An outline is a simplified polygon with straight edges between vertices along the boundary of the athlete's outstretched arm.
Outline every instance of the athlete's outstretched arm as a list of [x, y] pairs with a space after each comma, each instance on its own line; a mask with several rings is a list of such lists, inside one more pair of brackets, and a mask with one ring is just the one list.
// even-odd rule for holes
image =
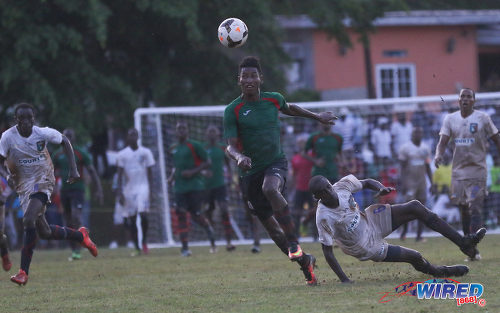
[[368, 178], [369, 179], [360, 180], [361, 184], [362, 182], [363, 189], [369, 189], [378, 192], [376, 196], [382, 196], [390, 193], [392, 191], [396, 189], [392, 187], [386, 187], [381, 183], [377, 180]]
[[447, 144], [448, 144], [450, 137], [446, 135], [441, 135], [437, 146], [436, 149], [436, 151], [434, 161], [436, 167], [437, 169], [441, 163], [442, 165], [443, 160], [443, 156], [445, 152]]
[[332, 112], [328, 111], [327, 112], [315, 113], [308, 110], [300, 107], [294, 104], [289, 104], [287, 108], [282, 108], [281, 110], [283, 114], [308, 118], [316, 120], [324, 124], [328, 124], [335, 125], [335, 120], [339, 119]]
[[70, 170], [69, 179], [68, 177], [67, 182], [71, 184], [80, 179], [80, 175], [77, 169], [74, 153], [74, 151], [70, 141], [65, 135], [62, 135], [62, 140], [61, 145], [63, 146], [63, 150], [69, 162]]
[[226, 155], [227, 155], [231, 158], [237, 162], [237, 166], [243, 170], [248, 170], [252, 167], [251, 160], [250, 158], [242, 154], [239, 150], [237, 146], [237, 138], [229, 138], [227, 141], [228, 144], [226, 150]]
[[342, 283], [347, 283], [351, 282], [342, 269], [334, 255], [333, 252], [332, 246], [329, 246], [322, 244], [322, 249], [326, 260], [330, 267], [336, 274], [338, 276]]

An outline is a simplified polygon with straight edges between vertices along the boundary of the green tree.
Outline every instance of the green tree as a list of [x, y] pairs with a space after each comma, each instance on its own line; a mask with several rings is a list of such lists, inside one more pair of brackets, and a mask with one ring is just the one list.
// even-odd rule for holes
[[[6, 124], [13, 104], [22, 101], [32, 102], [39, 110], [39, 118], [58, 128], [71, 126], [84, 135], [100, 134], [111, 120], [115, 126], [127, 127], [131, 125], [135, 108], [153, 101], [158, 105], [206, 105], [227, 103], [238, 95], [236, 80], [238, 60], [245, 54], [261, 55], [266, 81], [266, 87], [270, 89], [283, 89], [285, 82], [280, 66], [288, 61], [286, 54], [281, 50], [279, 32], [268, 3], [257, 0], [250, 0], [245, 2], [186, 0], [57, 0], [18, 1], [0, 0], [0, 50], [2, 57], [0, 65], [1, 105], [0, 119]], [[241, 49], [228, 49], [219, 44], [217, 38], [217, 25], [230, 15], [243, 19], [249, 27], [250, 41]]]

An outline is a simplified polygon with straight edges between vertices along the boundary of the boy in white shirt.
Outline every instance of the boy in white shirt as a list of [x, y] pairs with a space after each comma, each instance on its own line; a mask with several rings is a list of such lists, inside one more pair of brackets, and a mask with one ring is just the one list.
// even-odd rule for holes
[[138, 241], [138, 230], [136, 224], [137, 215], [139, 214], [141, 219], [142, 241], [142, 253], [148, 254], [147, 240], [148, 222], [147, 214], [150, 204], [152, 180], [152, 168], [155, 164], [152, 152], [147, 148], [138, 145], [138, 132], [134, 127], [128, 130], [127, 141], [128, 146], [119, 152], [117, 157], [118, 175], [118, 184], [117, 191], [120, 202], [124, 207], [128, 225], [138, 254], [141, 252]]
[[[25, 285], [28, 280], [28, 272], [36, 242], [37, 234], [44, 239], [69, 240], [78, 242], [89, 250], [95, 258], [98, 253], [97, 248], [91, 240], [85, 227], [81, 227], [77, 230], [48, 224], [44, 214], [55, 184], [54, 169], [46, 143], [61, 144], [70, 164], [70, 172], [68, 183], [73, 183], [80, 178], [75, 162], [73, 149], [69, 140], [57, 130], [47, 127], [41, 128], [34, 125], [34, 107], [27, 103], [20, 103], [15, 110], [15, 117], [17, 124], [4, 132], [0, 140], [0, 175], [5, 175], [14, 186], [19, 197], [24, 214], [23, 218], [24, 232], [24, 245], [21, 251], [21, 267], [17, 275], [11, 277], [11, 281], [20, 285]], [[7, 161], [9, 171], [8, 173], [3, 161]]]
[[386, 187], [376, 180], [370, 179], [358, 180], [354, 175], [348, 175], [333, 185], [323, 176], [315, 176], [310, 180], [309, 189], [319, 201], [316, 216], [316, 220], [319, 236], [325, 258], [332, 269], [343, 282], [350, 282], [334, 256], [332, 246], [335, 241], [344, 253], [355, 257], [362, 261], [369, 260], [377, 262], [408, 262], [417, 270], [436, 277], [463, 276], [470, 270], [466, 265], [444, 266], [436, 266], [429, 263], [418, 251], [395, 245], [390, 245], [383, 239], [401, 225], [415, 219], [421, 220], [428, 227], [440, 233], [452, 241], [468, 256], [475, 254], [475, 247], [484, 236], [487, 229], [482, 228], [474, 234], [463, 237], [444, 221], [418, 201], [414, 200], [401, 204], [373, 204], [362, 213], [352, 194], [364, 188], [378, 191], [378, 195], [384, 196], [395, 189], [391, 187]]

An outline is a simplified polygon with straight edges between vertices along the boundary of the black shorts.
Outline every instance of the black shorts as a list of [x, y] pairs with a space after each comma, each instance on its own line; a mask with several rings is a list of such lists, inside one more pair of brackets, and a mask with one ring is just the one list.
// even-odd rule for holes
[[188, 212], [194, 215], [201, 215], [201, 210], [202, 204], [204, 201], [204, 191], [191, 191], [183, 193], [175, 193], [176, 213]]
[[225, 184], [221, 186], [209, 189], [207, 189], [206, 194], [206, 201], [209, 203], [214, 203], [215, 201], [219, 202], [223, 202], [227, 201], [226, 196], [226, 189]]
[[61, 202], [63, 209], [67, 212], [71, 212], [78, 213], [75, 211], [82, 211], [83, 206], [84, 204], [85, 196], [85, 192], [84, 190], [72, 189], [73, 190], [69, 190], [61, 191]]
[[44, 206], [48, 204], [46, 203], [49, 203], [49, 200], [47, 194], [43, 192], [37, 192], [29, 195], [29, 199], [37, 199], [42, 202], [42, 203]]
[[309, 209], [312, 209], [313, 204], [313, 200], [311, 192], [307, 191], [296, 190], [295, 194], [294, 203], [294, 213], [297, 215], [301, 215], [304, 210], [304, 204], [308, 203]]
[[263, 170], [261, 171], [241, 178], [242, 191], [244, 195], [243, 197], [247, 199], [251, 205], [250, 209], [253, 214], [259, 217], [259, 219], [264, 220], [272, 216], [273, 214], [273, 210], [271, 204], [264, 194], [262, 190], [264, 179], [267, 176], [278, 176], [282, 181], [282, 189], [280, 191], [286, 199], [285, 191], [287, 172], [288, 174], [287, 161], [285, 158], [281, 158], [272, 163]]

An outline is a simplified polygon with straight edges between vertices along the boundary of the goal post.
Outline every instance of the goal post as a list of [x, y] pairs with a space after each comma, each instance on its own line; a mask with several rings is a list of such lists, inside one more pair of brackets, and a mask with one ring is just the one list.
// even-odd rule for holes
[[[186, 121], [189, 129], [189, 138], [202, 142], [206, 141], [206, 130], [209, 125], [216, 125], [222, 131], [223, 116], [225, 105], [217, 106], [175, 107], [150, 107], [137, 109], [134, 114], [134, 124], [139, 133], [140, 144], [152, 150], [156, 162], [152, 190], [150, 227], [149, 236], [151, 244], [161, 246], [175, 246], [180, 244], [176, 232], [176, 217], [173, 210], [172, 193], [167, 183], [167, 176], [173, 165], [171, 157], [168, 153], [168, 147], [176, 142], [175, 126], [178, 121]], [[434, 153], [439, 129], [445, 113], [458, 110], [458, 94], [424, 96], [405, 98], [361, 99], [334, 101], [304, 102], [297, 104], [312, 111], [333, 111], [336, 115], [349, 114], [355, 122], [354, 131], [356, 132], [349, 140], [353, 141], [355, 155], [361, 155], [362, 163], [366, 161], [364, 154], [371, 131], [380, 117], [386, 117], [390, 121], [396, 120], [396, 114], [403, 114], [411, 122], [424, 128], [424, 140], [431, 145], [432, 153]], [[234, 227], [236, 244], [248, 241], [251, 237], [249, 224], [246, 220], [236, 175], [237, 172], [235, 162], [231, 162], [232, 171], [226, 173], [229, 207], [233, 217], [232, 223]], [[297, 149], [295, 140], [298, 135], [311, 133], [317, 129], [317, 122], [311, 120], [280, 115], [282, 126], [282, 145], [289, 161]], [[500, 120], [500, 92], [476, 93], [476, 109], [489, 111], [495, 124], [500, 127], [496, 122]], [[206, 235], [200, 227], [191, 224], [190, 241], [207, 241]], [[222, 226], [214, 225], [218, 241], [223, 239]], [[289, 207], [293, 208], [293, 190], [289, 190]], [[341, 133], [346, 130], [334, 126], [334, 131]], [[390, 162], [397, 166], [397, 158], [393, 157]], [[220, 216], [219, 210], [215, 209], [215, 216]], [[346, 122], [339, 120], [339, 125]], [[261, 231], [263, 237], [268, 235]], [[369, 174], [366, 169], [363, 174]], [[220, 142], [224, 141], [221, 135]]]

